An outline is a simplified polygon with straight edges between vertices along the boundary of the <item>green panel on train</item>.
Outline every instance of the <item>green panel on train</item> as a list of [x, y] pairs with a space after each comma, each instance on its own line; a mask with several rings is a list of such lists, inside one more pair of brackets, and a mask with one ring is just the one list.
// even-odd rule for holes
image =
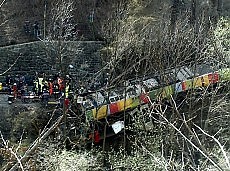
[[170, 85], [165, 87], [164, 87], [162, 92], [162, 96], [163, 98], [167, 98], [171, 96], [169, 95], [171, 95], [175, 92], [173, 92], [174, 88], [173, 87], [175, 86]]
[[132, 108], [133, 108], [137, 107], [140, 103], [140, 99], [138, 97], [134, 97], [133, 99]]
[[160, 89], [156, 89], [149, 92], [149, 97], [152, 101], [153, 100], [157, 99], [161, 92], [162, 92], [162, 88], [158, 88]]
[[93, 111], [92, 110], [88, 110], [85, 112], [87, 120], [92, 120], [93, 118]]

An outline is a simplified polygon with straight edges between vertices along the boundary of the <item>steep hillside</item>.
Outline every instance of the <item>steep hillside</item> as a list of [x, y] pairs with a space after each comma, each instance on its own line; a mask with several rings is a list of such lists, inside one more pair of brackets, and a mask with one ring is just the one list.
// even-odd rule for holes
[[[120, 11], [122, 4], [129, 2], [131, 3], [131, 10], [130, 15], [134, 14], [138, 17], [144, 16], [146, 17], [153, 16], [155, 17], [163, 11], [166, 7], [171, 8], [175, 2], [180, 3], [181, 8], [189, 10], [191, 6], [191, 0], [163, 0], [145, 0], [147, 1], [139, 0], [131, 0], [127, 1], [121, 0], [79, 0], [73, 1], [75, 6], [74, 15], [74, 23], [76, 24], [76, 28], [79, 32], [79, 36], [84, 37], [85, 40], [102, 40], [102, 34], [101, 34], [103, 26], [114, 11]], [[58, 0], [37, 0], [27, 1], [21, 0], [13, 1], [15, 0], [5, 1], [0, 10], [0, 46], [8, 45], [37, 40], [33, 35], [35, 21], [38, 23], [41, 34], [44, 32], [44, 24], [46, 32], [49, 27], [49, 23], [51, 22], [51, 13], [53, 6]], [[229, 16], [229, 12], [230, 6], [229, 0], [211, 0], [205, 1], [201, 0], [197, 0], [197, 5], [198, 11], [203, 12], [201, 9], [206, 6], [205, 10], [210, 14], [208, 15], [212, 17], [218, 12], [222, 12], [220, 13], [226, 16]], [[222, 3], [223, 4], [218, 6], [218, 3]]]

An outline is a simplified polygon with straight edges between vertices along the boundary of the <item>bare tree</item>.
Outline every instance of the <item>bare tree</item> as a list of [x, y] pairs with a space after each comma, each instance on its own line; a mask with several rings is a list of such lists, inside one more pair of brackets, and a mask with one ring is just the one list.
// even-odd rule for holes
[[76, 26], [74, 20], [73, 14], [74, 8], [74, 2], [71, 0], [66, 1], [62, 0], [57, 0], [53, 2], [51, 12], [49, 16], [51, 17], [50, 22], [47, 24], [49, 28], [44, 41], [48, 54], [49, 55], [54, 57], [50, 59], [54, 62], [55, 66], [55, 69], [59, 70], [60, 72], [65, 73], [71, 58], [71, 52], [73, 56], [74, 54], [78, 52], [78, 48], [71, 48], [70, 44], [67, 44], [71, 41], [73, 41], [77, 40], [77, 33]]
[[152, 17], [144, 17], [138, 18], [134, 16], [127, 16], [127, 9], [118, 8], [119, 14], [116, 12], [119, 17], [112, 17], [113, 22], [107, 22], [111, 25], [107, 26], [107, 33], [114, 36], [108, 40], [107, 55], [109, 54], [112, 58], [106, 58], [107, 66], [112, 66], [110, 68], [112, 84], [124, 77], [124, 75], [129, 76], [138, 74], [143, 75], [155, 72], [163, 72], [166, 68], [170, 68], [196, 62], [198, 63], [205, 60], [205, 53], [207, 45], [204, 43], [208, 41], [203, 36], [204, 25], [202, 23], [195, 28], [190, 26], [188, 13], [181, 15], [175, 22], [175, 27], [173, 32], [171, 32], [171, 22], [170, 17], [167, 12], [164, 13], [156, 19]]

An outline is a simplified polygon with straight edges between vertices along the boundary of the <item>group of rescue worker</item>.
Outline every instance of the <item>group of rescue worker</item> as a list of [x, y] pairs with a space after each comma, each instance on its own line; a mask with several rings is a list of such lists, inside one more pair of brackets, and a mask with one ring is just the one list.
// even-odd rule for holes
[[50, 97], [51, 98], [57, 99], [61, 97], [65, 98], [65, 101], [69, 101], [67, 99], [69, 98], [70, 84], [71, 80], [67, 78], [65, 80], [63, 77], [59, 77], [59, 76], [54, 79], [51, 78], [47, 79], [43, 77], [37, 77], [34, 81], [34, 90], [35, 94], [42, 97], [42, 101], [46, 103], [44, 104], [47, 105]]
[[31, 96], [29, 95], [35, 96], [41, 99], [47, 107], [47, 105], [50, 98], [56, 99], [55, 100], [60, 98], [61, 97], [68, 99], [69, 97], [69, 93], [71, 80], [69, 76], [68, 76], [64, 78], [58, 75], [54, 76], [47, 76], [44, 74], [36, 74], [35, 76], [31, 76], [29, 80], [30, 81], [26, 80], [24, 75], [14, 76], [15, 77], [8, 75], [6, 78], [6, 85], [8, 92], [8, 99], [9, 103], [12, 103], [12, 101], [18, 98], [25, 98]]

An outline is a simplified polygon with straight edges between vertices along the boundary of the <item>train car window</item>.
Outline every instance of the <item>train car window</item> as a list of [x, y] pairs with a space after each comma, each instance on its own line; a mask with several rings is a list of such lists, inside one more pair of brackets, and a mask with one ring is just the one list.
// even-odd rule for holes
[[100, 105], [104, 104], [105, 99], [103, 95], [101, 94], [103, 93], [98, 92], [96, 95], [96, 100], [98, 105]]
[[137, 95], [136, 91], [134, 90], [132, 90], [131, 93], [132, 97], [133, 96]]
[[158, 86], [158, 83], [155, 79], [151, 78], [149, 79], [148, 79], [144, 81], [143, 82], [146, 87], [150, 89], [151, 89], [156, 86]]
[[180, 68], [182, 69], [180, 70], [183, 74], [186, 79], [190, 76], [189, 75], [185, 69], [184, 68]]
[[98, 106], [97, 102], [95, 98], [91, 96], [90, 98], [89, 96], [89, 99], [91, 103], [94, 107], [97, 107]]
[[156, 76], [154, 78], [157, 82], [159, 86], [161, 84], [160, 77], [161, 76]]
[[82, 104], [84, 99], [83, 97], [79, 96], [77, 98], [77, 103]]
[[117, 94], [113, 91], [111, 92], [109, 92], [109, 96], [115, 96]]
[[192, 77], [194, 75], [192, 71], [191, 73], [191, 70], [187, 67], [185, 67], [184, 70], [188, 73], [189, 77]]
[[135, 94], [140, 94], [141, 92], [141, 86], [142, 85], [138, 84], [136, 85], [135, 86], [135, 92], [136, 90]]
[[181, 82], [182, 81], [186, 80], [186, 78], [183, 73], [179, 70], [177, 74], [177, 80], [178, 78]]
[[174, 73], [170, 73], [168, 79], [169, 79], [169, 83], [170, 85], [176, 82], [177, 78], [176, 79]]
[[113, 103], [117, 101], [116, 98], [118, 96], [112, 96], [114, 97], [109, 97], [110, 104], [111, 103]]
[[83, 102], [83, 107], [87, 109], [91, 109], [94, 108], [93, 103], [92, 105], [91, 101], [87, 100]]
[[121, 100], [125, 98], [125, 97], [122, 93], [120, 96], [119, 94], [120, 100]]
[[120, 100], [118, 96], [116, 96], [115, 99], [117, 101], [119, 101]]

